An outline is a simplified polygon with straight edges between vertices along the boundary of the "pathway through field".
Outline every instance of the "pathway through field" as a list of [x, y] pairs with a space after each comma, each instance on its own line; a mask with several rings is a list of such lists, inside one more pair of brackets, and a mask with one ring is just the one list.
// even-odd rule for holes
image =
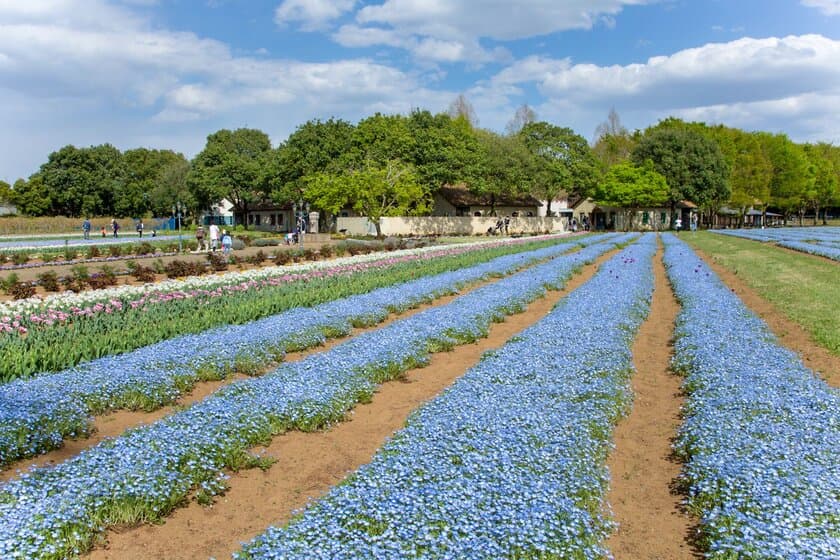
[[[408, 416], [412, 411], [450, 385], [468, 369], [477, 363], [483, 353], [503, 345], [507, 340], [545, 316], [560, 299], [589, 279], [597, 269], [597, 264], [585, 266], [581, 273], [571, 278], [564, 289], [532, 303], [525, 312], [508, 317], [504, 323], [492, 325], [489, 337], [472, 344], [457, 347], [452, 351], [433, 355], [429, 367], [407, 371], [405, 380], [382, 384], [370, 404], [358, 405], [345, 421], [323, 432], [305, 433], [294, 431], [275, 438], [269, 447], [255, 449], [277, 458], [278, 462], [265, 472], [251, 469], [231, 476], [229, 491], [211, 507], [203, 507], [194, 502], [174, 512], [161, 525], [136, 527], [108, 533], [105, 547], [96, 549], [85, 558], [94, 559], [166, 559], [228, 558], [246, 541], [263, 532], [269, 524], [286, 524], [294, 511], [317, 498], [369, 460], [393, 433], [403, 427]], [[596, 261], [602, 263], [612, 252]]]
[[670, 344], [679, 307], [666, 276], [660, 248], [654, 258], [655, 287], [649, 315], [637, 334], [633, 347], [634, 364], [636, 372], [632, 378], [634, 401], [630, 414], [619, 423], [614, 433], [616, 446], [608, 461], [611, 477], [611, 486], [607, 496], [619, 527], [606, 544], [617, 560], [675, 560], [700, 557], [689, 542], [695, 523], [680, 507], [682, 496], [673, 490], [682, 465], [672, 458], [670, 443], [680, 423], [680, 409], [683, 399], [680, 395], [681, 379], [668, 370], [672, 353]]

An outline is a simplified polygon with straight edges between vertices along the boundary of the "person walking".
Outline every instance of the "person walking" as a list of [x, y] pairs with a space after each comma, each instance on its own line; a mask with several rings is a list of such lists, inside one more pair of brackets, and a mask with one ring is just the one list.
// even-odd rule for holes
[[690, 223], [690, 227], [691, 231], [697, 231], [698, 221], [698, 216], [695, 212], [691, 214]]
[[197, 228], [195, 236], [197, 241], [197, 251], [201, 252], [207, 249], [205, 241], [205, 230], [200, 224]]
[[91, 223], [89, 219], [90, 218], [85, 218], [82, 225], [83, 232], [83, 236], [86, 240], [90, 239]]
[[120, 227], [116, 219], [112, 219], [111, 226], [113, 233], [113, 237], [116, 238], [118, 237], [118, 232], [120, 228]]
[[144, 225], [142, 219], [140, 219], [137, 224], [136, 226], [136, 230], [139, 236], [139, 238], [143, 238]]
[[210, 246], [210, 250], [214, 252], [218, 249], [220, 231], [218, 225], [212, 223], [209, 227]]
[[232, 238], [229, 232], [223, 230], [221, 239], [221, 243], [223, 248], [223, 251], [226, 255], [230, 253], [232, 249]]

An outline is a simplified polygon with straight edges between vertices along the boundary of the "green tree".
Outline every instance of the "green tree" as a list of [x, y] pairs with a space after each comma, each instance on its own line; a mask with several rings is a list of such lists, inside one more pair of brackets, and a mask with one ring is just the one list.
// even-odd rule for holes
[[641, 209], [661, 206], [668, 201], [670, 192], [665, 177], [656, 171], [651, 161], [645, 161], [641, 167], [628, 162], [619, 163], [610, 168], [604, 178], [595, 189], [592, 198], [601, 205], [621, 208], [624, 215], [625, 230], [633, 229], [633, 219]]
[[250, 206], [266, 197], [265, 180], [268, 157], [272, 149], [269, 137], [261, 130], [241, 128], [233, 131], [225, 129], [220, 130], [208, 136], [206, 146], [194, 159], [187, 181], [188, 186], [199, 206], [205, 208], [227, 198], [231, 203], [238, 222], [247, 226], [246, 217]]
[[[813, 188], [809, 190], [810, 196], [808, 202], [809, 207], [814, 211], [814, 226], [817, 223], [821, 209], [837, 204], [840, 199], [840, 156], [840, 149], [827, 143], [819, 143], [814, 145], [807, 144], [803, 147], [814, 172], [814, 183]], [[827, 224], [824, 211], [823, 216], [823, 223]]]
[[728, 199], [730, 194], [728, 181], [729, 171], [726, 161], [718, 145], [715, 141], [688, 127], [678, 127], [664, 126], [660, 125], [646, 131], [632, 152], [631, 159], [637, 165], [643, 165], [645, 161], [651, 160], [657, 172], [665, 177], [670, 190], [668, 201], [673, 215], [677, 203], [683, 200], [692, 201], [707, 210], [716, 210], [715, 206]]
[[461, 182], [469, 184], [475, 181], [479, 174], [480, 165], [483, 160], [482, 149], [469, 123], [463, 119], [452, 119], [446, 114], [433, 115], [428, 111], [414, 110], [408, 118], [408, 129], [413, 140], [412, 149], [407, 161], [413, 164], [416, 170], [419, 182], [430, 191], [434, 191], [446, 184], [455, 184]]
[[49, 196], [51, 204], [48, 214], [78, 217], [85, 215], [109, 215], [115, 212], [115, 195], [124, 180], [125, 173], [122, 155], [119, 150], [109, 144], [80, 148], [70, 145], [50, 154], [47, 162], [40, 167], [38, 174]]
[[347, 207], [368, 218], [375, 225], [377, 237], [381, 237], [381, 217], [423, 214], [428, 211], [426, 190], [419, 184], [414, 167], [397, 160], [388, 161], [381, 164], [369, 159], [362, 168], [348, 171], [337, 174], [323, 173], [308, 176], [306, 180], [306, 189], [307, 199], [313, 202], [316, 206], [334, 214]]
[[547, 214], [552, 215], [551, 203], [565, 191], [570, 195], [585, 196], [589, 194], [597, 183], [600, 176], [599, 166], [586, 140], [569, 128], [560, 127], [544, 122], [527, 123], [521, 130], [519, 136], [528, 150], [536, 159], [536, 175], [531, 186], [531, 193], [538, 198], [548, 202]]
[[143, 216], [153, 210], [159, 215], [165, 215], [168, 210], [179, 198], [174, 196], [166, 205], [155, 196], [161, 194], [161, 183], [164, 169], [173, 165], [188, 166], [188, 162], [184, 156], [171, 150], [159, 150], [143, 148], [124, 151], [123, 156], [125, 171], [125, 179], [118, 187], [115, 198], [115, 212], [120, 215], [131, 216]]
[[195, 198], [189, 188], [187, 181], [191, 167], [190, 163], [180, 154], [176, 154], [177, 157], [171, 159], [160, 168], [153, 187], [149, 194], [149, 205], [153, 215], [159, 216], [168, 215], [174, 203], [180, 202], [186, 206], [189, 214], [197, 215], [201, 210]]
[[496, 215], [495, 208], [499, 199], [518, 195], [531, 189], [536, 167], [536, 161], [519, 136], [503, 136], [488, 130], [476, 129], [475, 134], [482, 148], [483, 162], [479, 169], [479, 176], [467, 185], [473, 193], [489, 197], [490, 205], [490, 215]]
[[810, 196], [809, 191], [814, 187], [814, 171], [803, 147], [793, 142], [784, 134], [777, 134], [773, 135], [765, 134], [761, 138], [772, 165], [773, 171], [770, 183], [770, 205], [780, 210], [784, 217], [785, 225], [793, 214], [803, 215]]
[[0, 180], [0, 202], [13, 202], [14, 194], [11, 185], [4, 181]]
[[19, 213], [28, 216], [43, 216], [48, 215], [52, 206], [52, 201], [49, 193], [40, 176], [36, 173], [27, 181], [23, 179], [18, 179], [15, 183], [13, 189], [14, 193], [12, 201], [15, 203]]
[[595, 140], [592, 149], [593, 154], [601, 164], [602, 170], [606, 171], [614, 165], [628, 160], [638, 138], [630, 133], [623, 125], [617, 112], [612, 107], [606, 121], [597, 126], [595, 132]]
[[284, 203], [298, 200], [304, 195], [306, 177], [321, 173], [335, 173], [340, 171], [343, 159], [349, 151], [351, 138], [354, 128], [352, 124], [340, 119], [330, 119], [326, 121], [311, 120], [298, 127], [271, 155], [265, 180], [272, 199], [279, 203]]

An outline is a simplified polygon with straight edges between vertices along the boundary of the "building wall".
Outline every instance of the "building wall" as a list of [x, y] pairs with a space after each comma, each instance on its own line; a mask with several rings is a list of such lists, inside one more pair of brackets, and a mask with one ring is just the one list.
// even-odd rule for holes
[[17, 215], [17, 210], [16, 206], [9, 203], [0, 202], [0, 215]]
[[[386, 217], [381, 220], [382, 235], [479, 235], [487, 233], [488, 228], [495, 227], [498, 217]], [[566, 231], [564, 218], [534, 217], [510, 218], [508, 233], [528, 233], [561, 232]], [[375, 235], [376, 227], [365, 218], [338, 217], [337, 229], [351, 235]]]

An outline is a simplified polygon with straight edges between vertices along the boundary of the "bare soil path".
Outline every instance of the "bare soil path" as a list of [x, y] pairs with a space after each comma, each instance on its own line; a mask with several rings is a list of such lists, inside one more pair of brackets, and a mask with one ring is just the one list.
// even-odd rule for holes
[[617, 560], [673, 560], [699, 558], [699, 554], [690, 543], [696, 522], [681, 507], [681, 496], [673, 490], [682, 465], [672, 457], [671, 442], [680, 423], [681, 379], [670, 371], [671, 346], [676, 316], [680, 309], [666, 276], [660, 250], [654, 258], [655, 287], [649, 315], [637, 334], [633, 347], [635, 373], [631, 381], [635, 400], [630, 414], [619, 423], [614, 434], [616, 446], [608, 461], [611, 477], [611, 484], [607, 497], [619, 526], [616, 531], [605, 544]]
[[788, 318], [774, 305], [763, 298], [732, 271], [716, 263], [712, 257], [696, 248], [692, 248], [735, 294], [741, 299], [743, 303], [766, 323], [782, 345], [798, 354], [807, 367], [819, 373], [826, 382], [833, 387], [840, 387], [840, 357], [833, 354], [824, 347], [817, 344], [806, 330], [797, 323]]
[[523, 312], [492, 326], [489, 337], [473, 344], [457, 347], [453, 351], [434, 355], [429, 366], [407, 372], [404, 381], [389, 382], [381, 386], [371, 403], [357, 406], [346, 420], [325, 431], [313, 433], [290, 432], [275, 438], [268, 447], [254, 450], [277, 458], [278, 462], [265, 472], [253, 470], [232, 474], [229, 491], [210, 507], [203, 507], [194, 502], [176, 511], [160, 525], [134, 527], [107, 533], [106, 544], [85, 556], [91, 560], [114, 559], [160, 559], [183, 560], [201, 558], [227, 558], [245, 542], [264, 531], [268, 526], [286, 524], [295, 511], [321, 496], [351, 473], [367, 462], [391, 435], [402, 427], [411, 412], [446, 388], [478, 361], [484, 352], [500, 347], [510, 338], [545, 316], [561, 298], [590, 278], [597, 268], [597, 263], [585, 268], [568, 282], [567, 287], [533, 303]]

